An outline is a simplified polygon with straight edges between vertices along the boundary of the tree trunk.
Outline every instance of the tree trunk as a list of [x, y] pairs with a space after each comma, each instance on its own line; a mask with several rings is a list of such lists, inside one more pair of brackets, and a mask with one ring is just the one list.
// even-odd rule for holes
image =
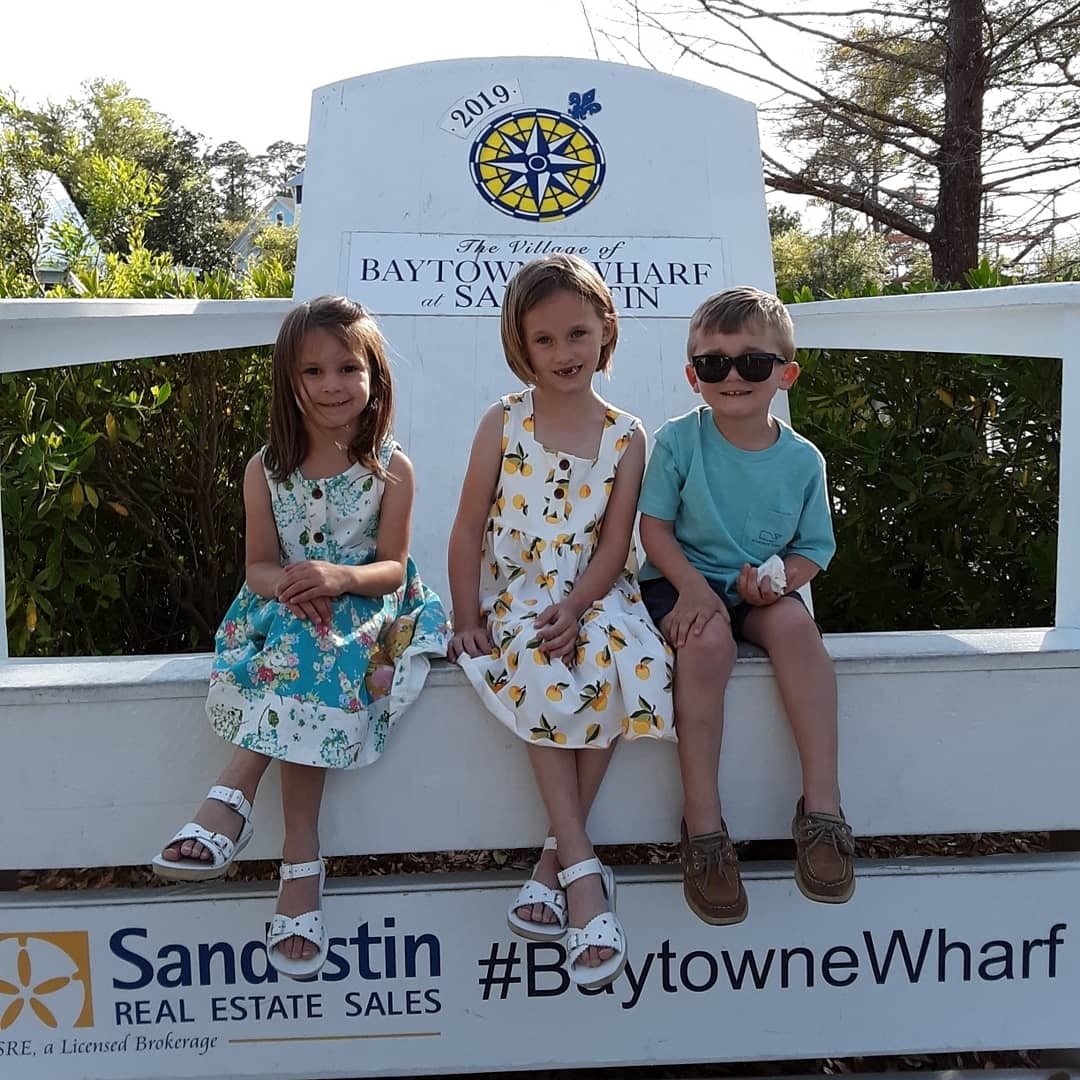
[[934, 278], [938, 281], [964, 283], [964, 273], [978, 265], [982, 190], [982, 127], [987, 68], [983, 39], [984, 0], [948, 0], [948, 25], [944, 80], [945, 108], [938, 169], [940, 179], [938, 212], [929, 243]]

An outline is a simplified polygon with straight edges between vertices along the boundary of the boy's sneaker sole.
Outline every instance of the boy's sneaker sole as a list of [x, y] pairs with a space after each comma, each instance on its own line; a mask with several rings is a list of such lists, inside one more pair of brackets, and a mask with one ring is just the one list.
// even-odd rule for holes
[[797, 863], [794, 875], [796, 884], [802, 894], [809, 900], [821, 903], [839, 904], [845, 903], [851, 899], [855, 890], [855, 880], [854, 875], [845, 892], [838, 894], [827, 894], [815, 892], [807, 886], [803, 879], [800, 867]]

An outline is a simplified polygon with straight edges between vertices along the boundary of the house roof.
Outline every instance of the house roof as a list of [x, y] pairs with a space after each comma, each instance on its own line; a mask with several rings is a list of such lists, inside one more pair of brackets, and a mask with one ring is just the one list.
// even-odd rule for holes
[[229, 246], [230, 251], [242, 255], [247, 255], [251, 250], [254, 239], [261, 231], [273, 223], [273, 216], [276, 207], [281, 207], [295, 214], [296, 207], [295, 199], [291, 196], [284, 195], [274, 195], [267, 200], [255, 213]]
[[45, 204], [46, 215], [44, 224], [39, 235], [39, 251], [37, 266], [39, 270], [62, 272], [68, 269], [68, 260], [52, 238], [52, 226], [68, 221], [72, 222], [89, 237], [90, 254], [100, 254], [100, 248], [61, 180], [52, 172], [42, 172], [40, 176], [43, 183], [40, 194]]

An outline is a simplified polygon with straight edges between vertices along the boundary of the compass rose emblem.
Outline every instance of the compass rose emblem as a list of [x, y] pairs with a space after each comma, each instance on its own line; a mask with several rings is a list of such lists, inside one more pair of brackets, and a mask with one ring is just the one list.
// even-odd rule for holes
[[496, 118], [475, 138], [470, 155], [471, 174], [480, 194], [495, 208], [513, 217], [533, 221], [552, 221], [562, 219], [580, 210], [596, 196], [604, 180], [605, 164], [602, 148], [593, 133], [578, 119], [547, 109], [519, 109]]

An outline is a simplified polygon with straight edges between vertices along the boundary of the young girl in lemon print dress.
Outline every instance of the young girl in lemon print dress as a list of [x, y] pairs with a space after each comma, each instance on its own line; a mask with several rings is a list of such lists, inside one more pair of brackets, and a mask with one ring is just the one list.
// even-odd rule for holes
[[587, 817], [619, 737], [672, 738], [671, 655], [648, 616], [627, 565], [645, 456], [645, 435], [639, 420], [605, 402], [592, 387], [595, 374], [609, 371], [619, 328], [611, 294], [591, 263], [561, 253], [527, 263], [509, 283], [502, 309], [502, 339], [508, 365], [529, 388], [498, 400], [480, 419], [448, 548], [454, 631], [448, 655], [459, 663], [489, 711], [529, 744], [530, 761], [550, 819], [542, 858], [507, 913], [511, 930], [532, 940], [566, 940], [569, 976], [585, 987], [605, 986], [622, 972], [627, 944], [615, 912], [615, 877], [595, 858], [586, 830]]

